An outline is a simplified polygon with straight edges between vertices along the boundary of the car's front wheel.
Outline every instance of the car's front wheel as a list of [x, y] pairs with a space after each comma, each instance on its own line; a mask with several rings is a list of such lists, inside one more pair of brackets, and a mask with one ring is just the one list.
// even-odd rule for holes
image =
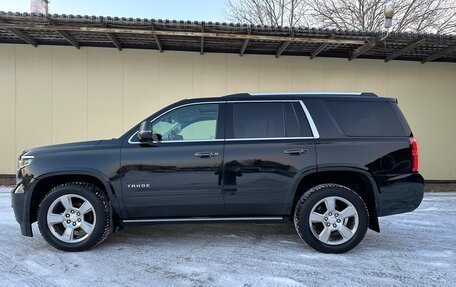
[[368, 210], [362, 198], [354, 191], [344, 186], [335, 184], [323, 184], [314, 187], [305, 192], [297, 203], [294, 216], [294, 221], [296, 229], [300, 237], [313, 248], [321, 252], [328, 253], [342, 253], [350, 250], [357, 246], [363, 239], [367, 230], [368, 224]]
[[86, 250], [100, 243], [108, 236], [111, 231], [111, 208], [108, 199], [101, 189], [91, 184], [74, 182], [60, 185], [52, 189], [44, 198], [39, 206], [38, 215], [38, 223], [39, 229], [44, 239], [51, 245], [58, 249], [66, 251], [81, 251]]

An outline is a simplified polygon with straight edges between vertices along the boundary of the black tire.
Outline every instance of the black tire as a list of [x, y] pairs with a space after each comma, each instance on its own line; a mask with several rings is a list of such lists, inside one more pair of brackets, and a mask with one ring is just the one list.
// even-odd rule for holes
[[[76, 252], [87, 250], [99, 244], [107, 238], [107, 237], [112, 231], [111, 206], [108, 198], [101, 189], [91, 184], [79, 182], [70, 182], [55, 187], [44, 197], [39, 206], [37, 219], [40, 232], [45, 240], [51, 245], [59, 250]], [[92, 205], [95, 215], [93, 229], [88, 237], [81, 241], [76, 243], [70, 243], [62, 241], [53, 235], [48, 225], [47, 214], [49, 209], [54, 201], [60, 197], [68, 194], [72, 194], [80, 196], [87, 200]]]
[[[354, 191], [344, 186], [336, 184], [321, 184], [310, 189], [304, 193], [297, 203], [294, 214], [294, 222], [298, 235], [310, 246], [318, 251], [325, 253], [344, 253], [354, 248], [361, 242], [364, 237], [368, 227], [368, 210], [362, 198]], [[311, 227], [314, 231], [319, 226], [311, 226], [310, 219], [310, 214], [315, 205], [324, 199], [330, 197], [338, 197], [346, 200], [351, 203], [356, 210], [358, 217], [358, 222], [356, 231], [352, 233], [353, 235], [349, 240], [340, 244], [327, 244], [319, 240], [313, 233]], [[342, 235], [337, 232], [331, 231], [331, 237]], [[320, 225], [324, 228], [324, 223]]]

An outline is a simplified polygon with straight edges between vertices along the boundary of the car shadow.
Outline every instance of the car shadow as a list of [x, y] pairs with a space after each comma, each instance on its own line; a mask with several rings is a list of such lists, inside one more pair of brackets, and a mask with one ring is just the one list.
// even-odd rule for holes
[[[128, 226], [109, 236], [103, 243], [91, 250], [95, 252], [128, 249], [133, 247], [141, 249], [147, 249], [151, 247], [173, 248], [177, 249], [192, 246], [222, 246], [226, 248], [292, 248], [298, 251], [319, 253], [308, 246], [297, 234], [293, 224], [213, 224], [162, 224], [142, 226]], [[428, 238], [416, 236], [413, 228], [397, 230], [391, 227], [385, 227], [380, 234], [369, 229], [359, 246], [348, 253], [383, 252], [393, 253], [398, 252], [410, 253], [435, 250], [440, 251], [438, 247], [430, 243]], [[57, 251], [46, 243], [37, 230], [35, 230], [35, 236], [41, 239], [25, 240], [26, 248], [52, 250]]]
[[[217, 244], [226, 246], [237, 247], [241, 246], [248, 247], [253, 247], [257, 245], [267, 245], [282, 244], [312, 250], [297, 234], [293, 224], [169, 224], [161, 225], [141, 226], [129, 226], [111, 235], [99, 248], [109, 248], [126, 247], [131, 245], [138, 246], [163, 245], [170, 246], [178, 246], [183, 244], [206, 245]], [[414, 238], [415, 242], [411, 243], [408, 237], [413, 237], [413, 230], [402, 230], [403, 236], [397, 236], [397, 232], [389, 233], [386, 231], [382, 233], [377, 233], [369, 229], [359, 247], [349, 252], [371, 252], [375, 250], [380, 251], [399, 252], [412, 252], [423, 249], [424, 242], [420, 242], [420, 238]]]

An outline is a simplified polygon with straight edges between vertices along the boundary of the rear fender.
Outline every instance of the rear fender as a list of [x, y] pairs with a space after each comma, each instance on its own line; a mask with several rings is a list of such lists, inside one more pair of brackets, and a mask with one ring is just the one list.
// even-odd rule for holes
[[354, 173], [366, 179], [371, 187], [372, 188], [366, 192], [368, 196], [371, 201], [370, 207], [366, 201], [366, 205], [368, 205], [370, 218], [369, 219], [369, 228], [377, 232], [380, 231], [378, 219], [378, 211], [380, 207], [380, 198], [379, 189], [377, 184], [375, 180], [369, 172], [365, 170], [355, 167], [343, 166], [338, 167], [328, 167], [318, 168], [318, 172], [316, 169], [308, 170], [301, 172], [296, 175], [293, 183], [290, 188], [289, 193], [290, 197], [288, 201], [287, 211], [290, 215], [293, 211], [295, 198], [298, 193], [302, 191], [299, 190], [299, 185], [304, 181], [311, 176], [315, 176], [321, 173], [326, 172], [347, 172]]

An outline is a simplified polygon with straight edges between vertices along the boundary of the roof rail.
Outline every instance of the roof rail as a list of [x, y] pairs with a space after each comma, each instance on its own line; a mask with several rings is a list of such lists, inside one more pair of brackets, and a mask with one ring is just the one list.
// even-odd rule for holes
[[266, 92], [264, 93], [248, 93], [248, 95], [253, 96], [275, 96], [286, 95], [291, 96], [289, 95], [298, 96], [314, 96], [318, 95], [325, 96], [355, 96], [374, 97], [378, 97], [375, 93], [367, 92], [272, 92], [270, 93]]

